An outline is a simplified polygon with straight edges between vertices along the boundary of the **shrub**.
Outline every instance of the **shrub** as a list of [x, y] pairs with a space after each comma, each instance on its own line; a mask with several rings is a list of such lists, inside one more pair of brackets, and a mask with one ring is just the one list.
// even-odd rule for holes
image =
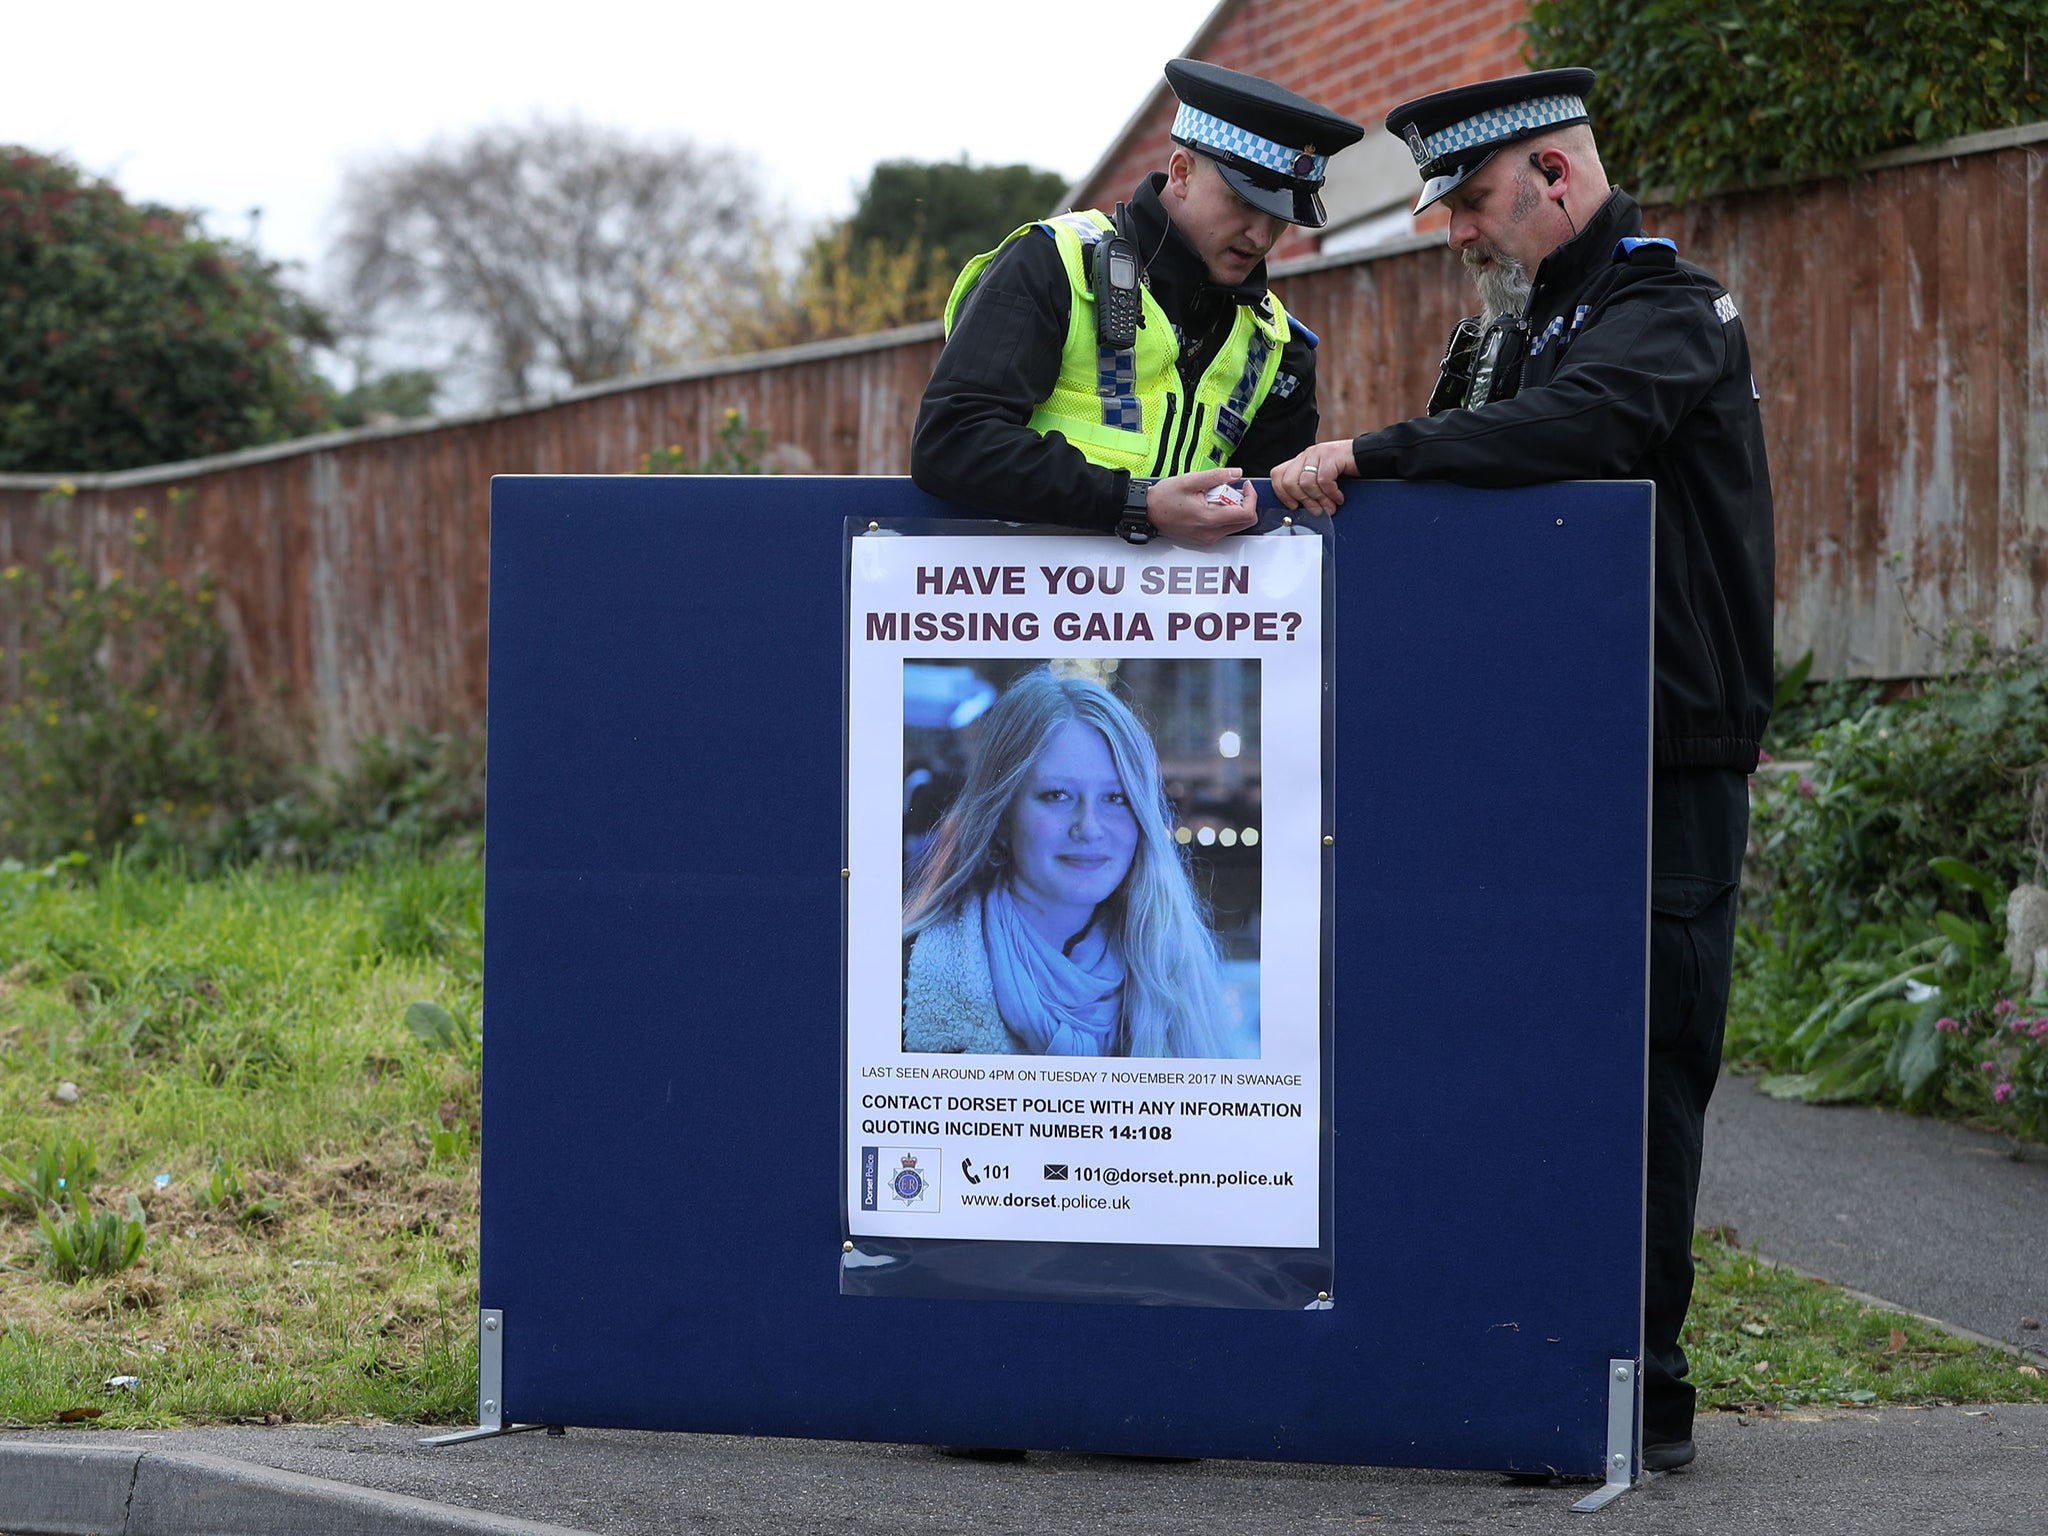
[[1833, 949], [1853, 935], [1858, 924], [1929, 915], [1947, 893], [1930, 861], [1947, 856], [1967, 860], [2005, 888], [2036, 873], [2041, 858], [2028, 839], [2034, 792], [2048, 763], [2048, 663], [2022, 655], [1936, 680], [1919, 694], [1872, 707], [1813, 734], [1805, 744], [1814, 761], [1809, 772], [1770, 784], [1758, 795], [1752, 842], [1791, 923]]
[[58, 546], [41, 565], [12, 564], [0, 571], [0, 618], [15, 637], [11, 654], [4, 657], [11, 698], [0, 734], [0, 850], [40, 860], [84, 845], [106, 851], [134, 838], [155, 820], [192, 828], [210, 821], [220, 800], [236, 792], [245, 769], [231, 751], [217, 723], [226, 665], [224, 637], [215, 617], [213, 586], [204, 574], [190, 583], [164, 572], [153, 518], [139, 506], [130, 520], [127, 563], [95, 572], [68, 546]]
[[242, 813], [220, 834], [215, 855], [221, 859], [304, 863], [332, 867], [399, 854], [419, 854], [481, 840], [486, 800], [485, 740], [481, 731], [427, 732], [411, 728], [394, 737], [368, 737], [356, 743], [355, 763], [347, 769], [302, 767], [292, 788]]
[[1767, 1050], [1777, 1065], [1797, 1068], [1766, 1077], [1761, 1085], [1768, 1094], [1817, 1102], [1882, 1099], [1916, 1109], [1942, 1107], [1999, 1122], [2024, 1134], [2048, 1140], [2048, 990], [2033, 1007], [2015, 1000], [1999, 932], [2005, 912], [2005, 892], [1962, 860], [1934, 860], [1938, 873], [1982, 899], [1991, 917], [1977, 921], [1945, 905], [1928, 918], [1862, 926], [1850, 946], [1822, 962], [1814, 977], [1819, 996], [1798, 1025]]
[[1730, 1053], [1770, 1069], [1769, 1091], [1814, 1100], [1875, 1099], [1979, 1115], [2048, 1140], [2048, 996], [2016, 996], [2002, 943], [2007, 892], [2048, 868], [2048, 667], [2037, 654], [1979, 659], [1983, 670], [1938, 677], [1917, 694], [1862, 709], [1787, 747], [1812, 757], [1803, 771], [1759, 781], [1753, 802], [1752, 844], [1729, 1035]]
[[315, 431], [323, 424], [323, 399], [304, 349], [331, 339], [325, 318], [283, 286], [278, 269], [248, 249], [206, 237], [195, 216], [157, 205], [132, 205], [113, 187], [56, 158], [0, 145], [0, 470], [97, 471], [183, 460]]
[[1885, 701], [1886, 684], [1872, 678], [1838, 677], [1816, 682], [1808, 681], [1814, 657], [1810, 650], [1793, 665], [1780, 671], [1775, 691], [1774, 702], [1763, 744], [1767, 758], [1800, 758], [1810, 751], [1818, 733]]
[[1620, 184], [1673, 187], [1683, 197], [1731, 183], [1754, 185], [1776, 173], [1796, 177], [1835, 174], [1886, 148], [2042, 119], [2048, 112], [2048, 9], [2033, 0], [1838, 0], [1818, 6], [1806, 0], [1534, 0], [1529, 12], [1527, 56], [1534, 67], [1589, 65], [1601, 74], [1590, 104], [1609, 174]]

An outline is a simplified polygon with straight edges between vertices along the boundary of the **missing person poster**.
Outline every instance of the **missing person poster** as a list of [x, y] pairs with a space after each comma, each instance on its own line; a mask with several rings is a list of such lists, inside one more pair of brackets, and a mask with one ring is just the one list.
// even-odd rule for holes
[[881, 530], [851, 539], [847, 706], [846, 1203], [853, 1236], [1277, 1248], [1319, 1246], [1323, 879], [1323, 539], [1305, 534], [1230, 539], [1210, 550], [1082, 535], [997, 533], [904, 536]]

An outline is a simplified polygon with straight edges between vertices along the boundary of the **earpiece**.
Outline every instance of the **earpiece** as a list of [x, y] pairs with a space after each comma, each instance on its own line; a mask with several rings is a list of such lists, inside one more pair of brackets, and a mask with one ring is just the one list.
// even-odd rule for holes
[[[1530, 165], [1541, 173], [1547, 185], [1555, 186], [1561, 177], [1561, 172], [1557, 168], [1544, 165], [1537, 153], [1532, 152], [1528, 158]], [[1577, 233], [1575, 222], [1571, 218], [1569, 210], [1565, 207], [1564, 196], [1561, 192], [1555, 200], [1559, 209], [1564, 215], [1567, 223], [1576, 237]]]

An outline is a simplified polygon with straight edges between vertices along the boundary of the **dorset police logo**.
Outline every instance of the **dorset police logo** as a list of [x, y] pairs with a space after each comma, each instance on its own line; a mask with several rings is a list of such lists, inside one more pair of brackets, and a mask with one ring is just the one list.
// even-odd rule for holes
[[913, 1203], [923, 1198], [927, 1188], [927, 1177], [918, 1167], [918, 1160], [914, 1154], [906, 1153], [901, 1156], [899, 1167], [892, 1177], [891, 1184], [892, 1192], [897, 1199], [907, 1203]]
[[943, 1160], [941, 1149], [870, 1146], [860, 1148], [859, 1200], [862, 1211], [890, 1210], [902, 1213], [935, 1212], [941, 1208], [941, 1167]]
[[882, 1189], [886, 1191], [885, 1207], [900, 1212], [936, 1211], [940, 1205], [940, 1175], [941, 1153], [937, 1148], [907, 1148], [882, 1148]]
[[1414, 159], [1418, 166], [1424, 164], [1428, 158], [1423, 137], [1418, 127], [1411, 122], [1405, 129], [1405, 141]]

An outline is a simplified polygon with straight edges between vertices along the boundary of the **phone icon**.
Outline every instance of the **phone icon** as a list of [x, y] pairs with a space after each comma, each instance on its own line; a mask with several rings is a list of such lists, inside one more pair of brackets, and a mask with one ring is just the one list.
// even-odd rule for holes
[[978, 1184], [982, 1181], [972, 1170], [971, 1158], [963, 1158], [961, 1165], [962, 1172], [970, 1184]]

